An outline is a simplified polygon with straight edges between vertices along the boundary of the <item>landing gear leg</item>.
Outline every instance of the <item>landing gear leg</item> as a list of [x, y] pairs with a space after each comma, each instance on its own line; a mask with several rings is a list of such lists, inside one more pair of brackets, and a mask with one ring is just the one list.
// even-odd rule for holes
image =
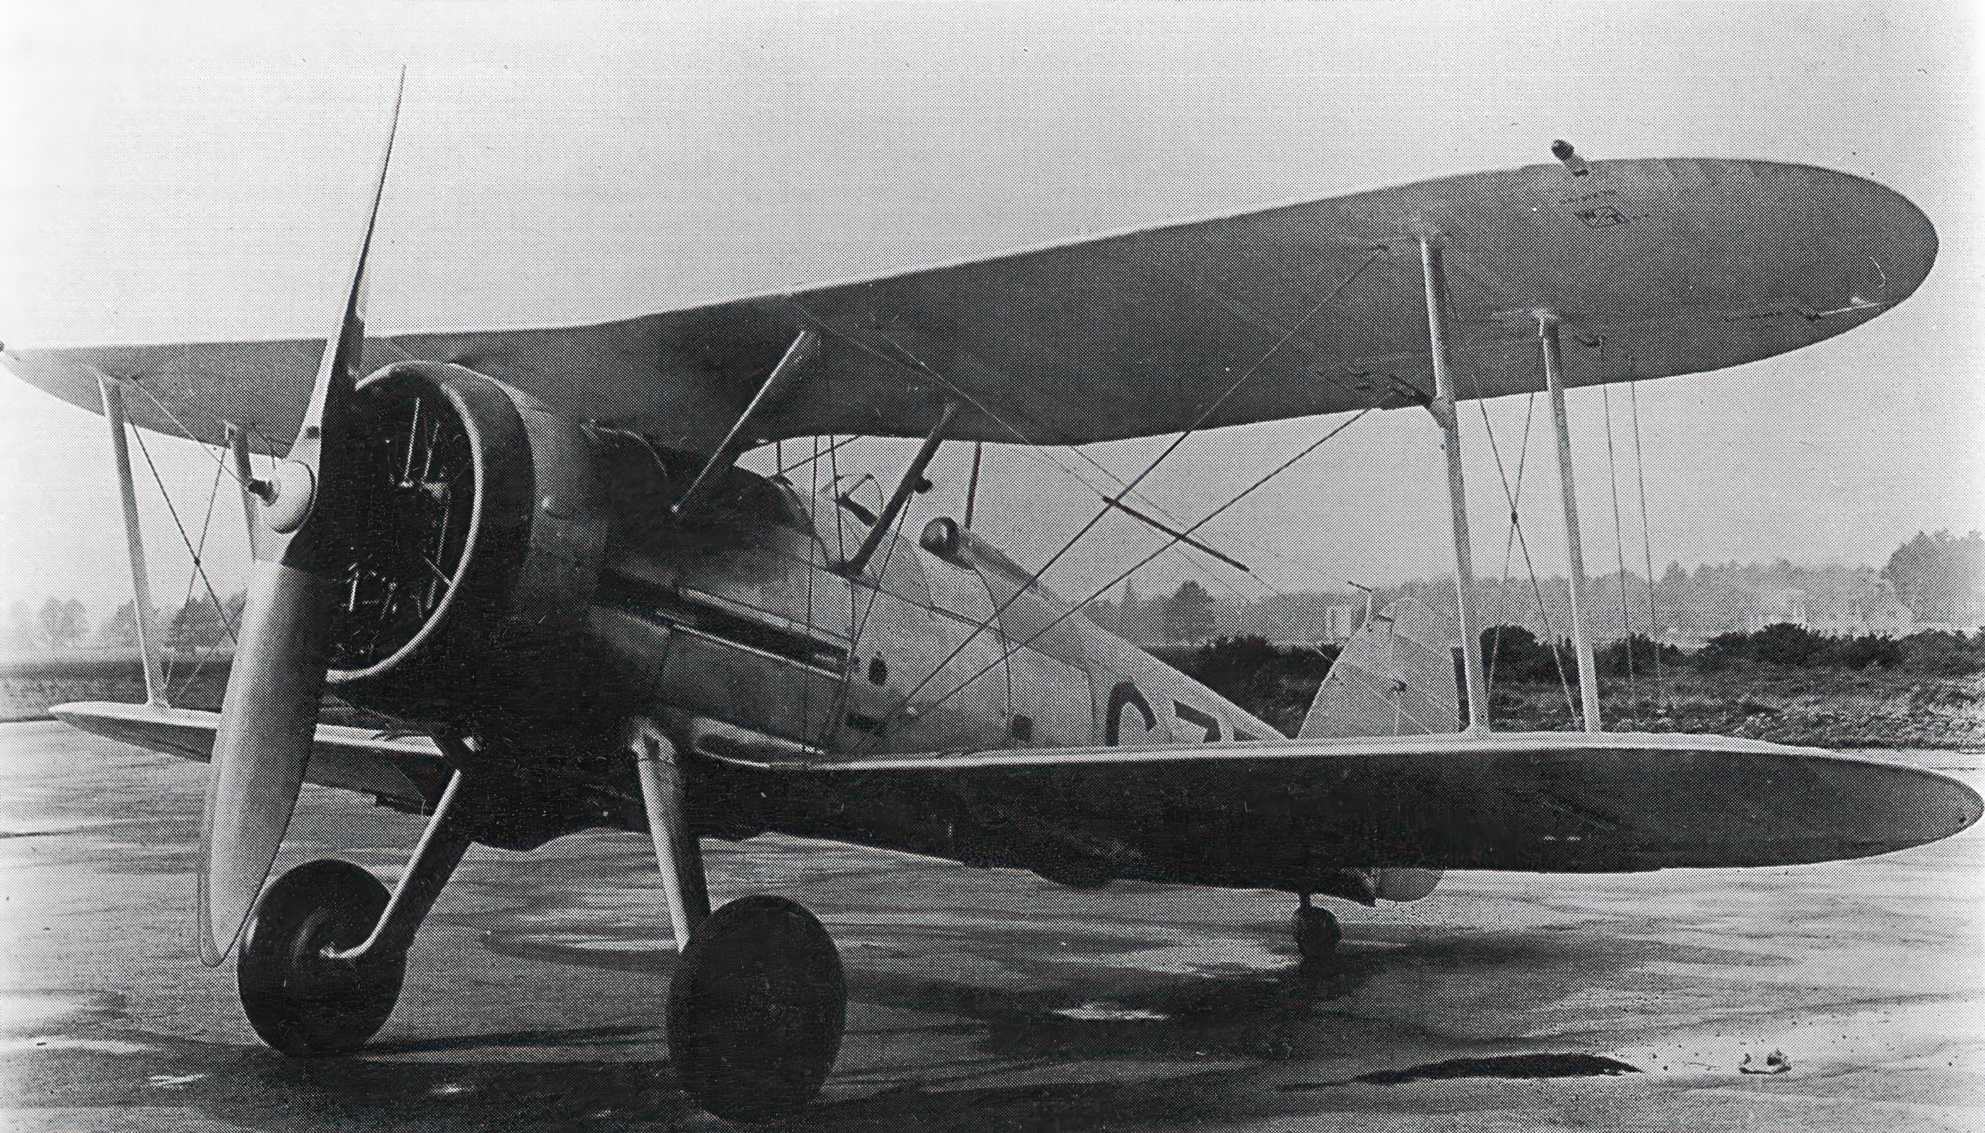
[[1336, 918], [1328, 909], [1312, 904], [1310, 894], [1304, 892], [1300, 897], [1300, 904], [1292, 919], [1293, 932], [1303, 961], [1307, 964], [1328, 961], [1334, 954], [1342, 934]]
[[747, 896], [710, 913], [699, 843], [687, 826], [684, 783], [674, 744], [652, 722], [633, 720], [629, 735], [681, 957], [670, 987], [666, 1026], [670, 1057], [684, 1091], [703, 1108], [730, 1121], [755, 1122], [797, 1112], [818, 1093], [837, 1056], [845, 1024], [846, 993], [844, 972], [834, 942], [816, 917], [794, 902], [771, 896]]
[[256, 1033], [274, 1049], [298, 1057], [344, 1054], [357, 1049], [391, 1016], [403, 983], [407, 952], [417, 929], [471, 841], [470, 825], [460, 798], [464, 778], [459, 771], [452, 777], [393, 894], [362, 867], [333, 858], [314, 861], [289, 870], [261, 896], [243, 934], [237, 961], [238, 992], [245, 1012]]

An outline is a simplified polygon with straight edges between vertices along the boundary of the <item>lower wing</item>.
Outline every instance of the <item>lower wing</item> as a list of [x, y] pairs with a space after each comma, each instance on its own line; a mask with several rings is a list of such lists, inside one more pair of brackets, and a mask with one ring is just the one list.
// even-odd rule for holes
[[[319, 725], [307, 768], [307, 782], [373, 795], [380, 803], [407, 810], [424, 810], [438, 797], [449, 770], [433, 741], [424, 735], [401, 735], [348, 726]], [[50, 711], [58, 719], [78, 729], [156, 751], [202, 761], [210, 760], [219, 718], [218, 713], [141, 704], [94, 702], [58, 705]]]
[[762, 798], [768, 826], [1069, 875], [1298, 889], [1329, 868], [1484, 869], [1571, 872], [1784, 865], [1866, 856], [1916, 846], [1960, 832], [1981, 817], [1981, 796], [1955, 778], [1908, 765], [1736, 738], [1668, 734], [1490, 733], [1277, 741], [1211, 746], [998, 751], [836, 761], [722, 759], [740, 776], [726, 793], [740, 807]]
[[[758, 759], [699, 748], [692, 763], [706, 825], [719, 830], [771, 828], [990, 864], [1012, 864], [1081, 880], [1132, 877], [1200, 884], [1300, 889], [1323, 871], [1341, 869], [1489, 869], [1570, 872], [1785, 865], [1881, 854], [1939, 840], [1973, 825], [1985, 809], [1977, 792], [1953, 777], [1903, 764], [1728, 737], [1621, 733], [1466, 733], [1139, 748], [1025, 749], [849, 759]], [[448, 768], [429, 738], [320, 725], [306, 774], [309, 782], [366, 793], [401, 809], [423, 809], [444, 783]], [[53, 715], [85, 731], [175, 755], [207, 760], [219, 717], [215, 713], [132, 704], [86, 703], [57, 706]]]

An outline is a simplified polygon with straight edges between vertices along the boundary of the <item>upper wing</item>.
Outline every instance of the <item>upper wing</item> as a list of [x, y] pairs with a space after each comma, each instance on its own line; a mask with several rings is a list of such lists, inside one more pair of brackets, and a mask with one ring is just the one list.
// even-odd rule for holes
[[[1938, 245], [1932, 224], [1905, 198], [1868, 180], [1821, 169], [1756, 161], [1651, 159], [1594, 162], [1582, 178], [1555, 164], [1467, 175], [1093, 239], [948, 266], [581, 327], [389, 336], [367, 342], [367, 366], [410, 358], [459, 363], [524, 389], [571, 417], [615, 421], [692, 451], [713, 447], [797, 332], [813, 326], [826, 338], [794, 394], [759, 418], [759, 439], [831, 433], [923, 435], [948, 399], [960, 403], [953, 438], [1074, 444], [1179, 431], [1194, 423], [1238, 377], [1249, 375], [1205, 423], [1212, 427], [1409, 403], [1432, 392], [1416, 239], [1424, 232], [1443, 240], [1453, 297], [1460, 395], [1488, 397], [1542, 388], [1534, 314], [1549, 310], [1563, 319], [1566, 381], [1578, 385], [1714, 370], [1796, 349], [1860, 324], [1910, 294], [1930, 270]], [[94, 409], [97, 372], [135, 381], [152, 396], [127, 399], [138, 425], [220, 441], [223, 419], [254, 427], [271, 439], [294, 436], [321, 345], [296, 341], [9, 351], [5, 360], [25, 379]]]
[[1744, 739], [1676, 734], [1490, 733], [1135, 748], [1031, 749], [919, 756], [785, 762], [716, 757], [750, 776], [739, 798], [771, 798], [816, 811], [819, 826], [795, 832], [847, 836], [835, 815], [856, 816], [884, 833], [896, 821], [905, 848], [920, 848], [916, 821], [936, 822], [942, 840], [997, 839], [1016, 864], [1093, 855], [1108, 876], [1282, 888], [1303, 871], [1326, 867], [1517, 870], [1567, 872], [1782, 865], [1872, 855], [1926, 843], [1961, 831], [1981, 817], [1981, 798], [1961, 781], [1920, 768]]

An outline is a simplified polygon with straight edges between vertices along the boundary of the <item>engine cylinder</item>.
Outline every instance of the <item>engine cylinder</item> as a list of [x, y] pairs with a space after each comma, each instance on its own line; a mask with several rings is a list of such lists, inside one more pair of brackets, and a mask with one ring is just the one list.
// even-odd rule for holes
[[612, 520], [601, 484], [599, 442], [579, 424], [551, 412], [528, 395], [461, 366], [409, 361], [369, 375], [357, 388], [346, 515], [332, 528], [342, 534], [324, 563], [336, 597], [327, 680], [347, 700], [410, 720], [480, 727], [494, 714], [521, 723], [554, 717], [567, 727], [578, 717], [615, 711], [617, 659], [586, 632], [586, 616]]

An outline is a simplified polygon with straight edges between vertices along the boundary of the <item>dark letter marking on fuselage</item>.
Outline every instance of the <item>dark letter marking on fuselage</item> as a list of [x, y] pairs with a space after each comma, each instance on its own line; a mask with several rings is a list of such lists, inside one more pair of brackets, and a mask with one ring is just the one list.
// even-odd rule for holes
[[1202, 742], [1213, 743], [1220, 741], [1222, 735], [1220, 722], [1216, 717], [1200, 711], [1184, 703], [1174, 700], [1175, 713], [1181, 721], [1203, 728], [1205, 734]]
[[1106, 713], [1106, 734], [1105, 741], [1108, 746], [1117, 746], [1120, 741], [1120, 717], [1122, 709], [1127, 705], [1134, 706], [1142, 715], [1145, 730], [1155, 729], [1157, 722], [1156, 715], [1133, 682], [1125, 681], [1116, 684], [1111, 690]]

